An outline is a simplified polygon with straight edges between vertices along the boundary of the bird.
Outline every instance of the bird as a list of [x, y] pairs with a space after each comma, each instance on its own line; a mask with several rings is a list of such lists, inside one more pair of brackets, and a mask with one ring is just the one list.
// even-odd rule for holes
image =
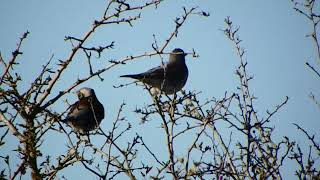
[[188, 77], [188, 69], [185, 62], [185, 56], [187, 55], [183, 50], [179, 48], [175, 48], [170, 54], [168, 62], [164, 64], [157, 67], [151, 69], [145, 72], [137, 74], [122, 75], [121, 77], [133, 78], [142, 82], [161, 92], [163, 92], [169, 95], [175, 93], [179, 91], [183, 88], [187, 81]]
[[80, 100], [76, 102], [70, 106], [70, 110], [67, 115], [67, 117], [63, 120], [61, 121], [71, 126], [74, 130], [75, 131], [80, 133], [81, 134], [88, 134], [89, 132], [98, 128], [105, 115], [104, 108], [104, 107], [99, 101], [95, 94], [94, 90], [90, 88], [84, 87], [77, 91], [76, 93], [79, 99]]

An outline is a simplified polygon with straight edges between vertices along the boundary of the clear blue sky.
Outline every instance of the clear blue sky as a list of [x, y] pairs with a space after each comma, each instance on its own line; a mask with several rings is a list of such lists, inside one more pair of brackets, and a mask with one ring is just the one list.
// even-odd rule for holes
[[[247, 51], [247, 56], [249, 73], [255, 76], [251, 84], [251, 89], [258, 98], [256, 105], [261, 117], [267, 109], [272, 109], [288, 95], [290, 99], [288, 103], [274, 118], [273, 123], [276, 128], [274, 136], [277, 140], [286, 135], [300, 143], [305, 143], [305, 138], [295, 128], [291, 123], [296, 123], [313, 133], [319, 132], [320, 123], [319, 118], [320, 112], [308, 96], [311, 91], [320, 99], [320, 85], [319, 80], [305, 65], [305, 60], [315, 64], [315, 50], [311, 40], [304, 36], [311, 31], [309, 22], [294, 11], [290, 0], [280, 0], [260, 1], [253, 0], [245, 1], [217, 0], [195, 1], [165, 1], [155, 12], [153, 7], [142, 13], [142, 18], [134, 24], [133, 28], [126, 25], [100, 28], [89, 42], [93, 45], [100, 45], [115, 41], [115, 48], [103, 55], [102, 59], [97, 59], [96, 69], [106, 63], [108, 59], [115, 59], [129, 55], [135, 55], [150, 51], [153, 40], [152, 34], [156, 35], [158, 41], [162, 44], [174, 27], [174, 18], [182, 14], [182, 5], [188, 8], [196, 6], [212, 15], [207, 18], [196, 16], [191, 17], [182, 28], [178, 36], [165, 51], [169, 52], [174, 48], [179, 47], [189, 52], [194, 48], [200, 57], [195, 60], [188, 56], [189, 78], [184, 90], [203, 91], [199, 98], [222, 97], [226, 91], [231, 92], [235, 91], [238, 84], [237, 78], [234, 72], [238, 62], [235, 52], [231, 44], [220, 30], [224, 28], [224, 18], [229, 15], [234, 23], [240, 25], [240, 36]], [[54, 53], [54, 60], [66, 58], [71, 49], [70, 43], [64, 41], [64, 37], [68, 35], [80, 37], [89, 29], [93, 21], [101, 16], [105, 5], [105, 1], [63, 0], [49, 1], [32, 0], [28, 1], [9, 0], [0, 2], [0, 50], [3, 57], [7, 60], [15, 48], [21, 34], [27, 30], [31, 32], [28, 38], [22, 46], [23, 55], [19, 59], [20, 64], [17, 70], [23, 74], [23, 84], [27, 87], [35, 75], [39, 73], [41, 67]], [[100, 81], [96, 78], [81, 85], [94, 88], [98, 97], [105, 106], [107, 115], [102, 124], [102, 128], [108, 131], [111, 125], [111, 120], [115, 119], [118, 107], [122, 102], [126, 102], [125, 115], [129, 121], [135, 125], [131, 132], [133, 137], [136, 132], [146, 136], [145, 140], [147, 144], [156, 149], [158, 145], [154, 139], [160, 140], [160, 144], [166, 141], [158, 135], [162, 132], [158, 119], [144, 125], [138, 125], [139, 118], [132, 112], [136, 106], [141, 107], [152, 100], [141, 87], [132, 86], [116, 89], [111, 86], [131, 82], [117, 77], [122, 74], [141, 72], [157, 65], [161, 62], [158, 57], [141, 59], [116, 68], [103, 74], [104, 82]], [[84, 55], [78, 55], [72, 64], [70, 70], [63, 74], [63, 78], [53, 92], [54, 95], [61, 89], [72, 84], [78, 77], [82, 77], [88, 73]], [[65, 152], [66, 138], [53, 133], [44, 144], [48, 153], [54, 153]], [[51, 108], [59, 112], [63, 111], [67, 105], [61, 100], [75, 101], [76, 97], [71, 93], [64, 97]], [[64, 171], [66, 176], [75, 179], [79, 174], [76, 167], [71, 167]], [[293, 174], [290, 162], [285, 168], [284, 174]], [[4, 150], [9, 151], [13, 149], [15, 140], [9, 140], [13, 144]]]

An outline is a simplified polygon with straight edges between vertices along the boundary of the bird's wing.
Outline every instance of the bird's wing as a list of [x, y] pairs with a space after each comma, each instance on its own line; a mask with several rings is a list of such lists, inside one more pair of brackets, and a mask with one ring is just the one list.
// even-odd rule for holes
[[120, 76], [123, 77], [128, 77], [140, 80], [147, 82], [149, 80], [147, 79], [158, 80], [163, 80], [165, 75], [169, 80], [172, 76], [173, 79], [178, 73], [178, 76], [181, 69], [178, 68], [180, 67], [176, 67], [176, 64], [172, 64], [168, 63], [157, 67], [155, 67], [145, 72], [138, 74], [126, 75]]
[[147, 79], [163, 79], [164, 66], [159, 66], [154, 68], [153, 68], [145, 72], [137, 74], [132, 74], [119, 76], [122, 77], [127, 77], [140, 80]]
[[74, 104], [70, 105], [70, 109], [68, 115], [68, 116], [78, 108], [80, 104], [80, 101], [75, 102]]
[[153, 68], [145, 72], [140, 74], [142, 77], [146, 78], [159, 79], [163, 79], [164, 75], [164, 69], [166, 69], [165, 66], [160, 66]]
[[82, 99], [78, 101], [72, 105], [71, 104], [70, 110], [67, 116], [67, 119], [72, 117], [75, 118], [87, 113], [91, 111], [91, 107], [90, 102], [86, 99], [88, 98], [83, 98], [85, 99]]
[[166, 77], [166, 79], [179, 79], [179, 75], [184, 74], [180, 72], [185, 70], [184, 69], [184, 68], [179, 65], [170, 63], [168, 63], [163, 66], [159, 66], [151, 69], [141, 74], [146, 78], [159, 79], [163, 80], [165, 75]]

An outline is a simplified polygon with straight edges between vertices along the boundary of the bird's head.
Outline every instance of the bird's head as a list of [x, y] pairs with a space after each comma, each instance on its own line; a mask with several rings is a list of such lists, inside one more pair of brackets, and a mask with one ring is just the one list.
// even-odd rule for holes
[[185, 60], [185, 56], [188, 54], [185, 54], [183, 50], [179, 48], [174, 49], [171, 53], [169, 58], [169, 62], [184, 62]]
[[90, 88], [85, 87], [83, 88], [82, 88], [76, 93], [79, 99], [83, 99], [82, 98], [95, 96], [95, 94], [94, 90]]

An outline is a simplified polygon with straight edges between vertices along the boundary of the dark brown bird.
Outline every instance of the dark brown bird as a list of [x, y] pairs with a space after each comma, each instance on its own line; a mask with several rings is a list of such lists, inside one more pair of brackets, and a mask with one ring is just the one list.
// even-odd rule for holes
[[85, 134], [92, 130], [96, 129], [104, 118], [104, 108], [97, 98], [93, 89], [89, 88], [81, 88], [77, 93], [79, 100], [70, 107], [70, 110], [66, 118], [62, 122], [66, 123], [72, 127], [75, 131], [80, 133]]

